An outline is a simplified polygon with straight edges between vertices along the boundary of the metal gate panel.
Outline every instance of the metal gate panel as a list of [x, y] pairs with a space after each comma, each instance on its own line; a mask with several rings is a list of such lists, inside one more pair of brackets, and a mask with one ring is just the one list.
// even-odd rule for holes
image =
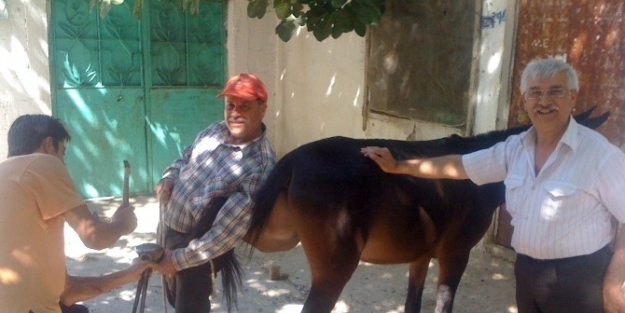
[[220, 2], [203, 2], [198, 15], [178, 14], [180, 9], [175, 2], [159, 1], [150, 3], [150, 52], [151, 84], [149, 91], [150, 105], [147, 113], [149, 126], [148, 137], [149, 146], [152, 150], [150, 162], [153, 167], [153, 181], [158, 181], [164, 168], [180, 157], [182, 150], [192, 143], [198, 132], [212, 122], [223, 118], [223, 100], [215, 98], [223, 86], [225, 74], [224, 56], [225, 34], [223, 27], [224, 5]]
[[146, 150], [143, 117], [143, 91], [139, 89], [108, 88], [104, 89], [64, 89], [57, 92], [57, 116], [66, 123], [73, 139], [68, 146], [65, 159], [71, 174], [77, 187], [85, 197], [90, 198], [122, 194], [123, 161], [128, 159], [132, 168], [131, 180], [129, 185], [134, 193], [143, 191], [147, 189], [149, 180], [146, 163]]
[[201, 2], [199, 15], [193, 15], [169, 1], [144, 2], [141, 22], [133, 16], [134, 0], [126, 0], [122, 5], [114, 5], [105, 17], [101, 17], [97, 8], [90, 12], [88, 0], [56, 0], [52, 3], [52, 17], [50, 31], [50, 52], [53, 86], [53, 112], [67, 124], [73, 139], [68, 147], [66, 162], [80, 192], [87, 198], [120, 195], [123, 172], [121, 165], [124, 159], [130, 161], [132, 168], [130, 191], [135, 194], [151, 192], [164, 167], [178, 157], [181, 150], [192, 142], [197, 132], [210, 122], [222, 118], [223, 102], [214, 96], [223, 85], [225, 74], [225, 56], [224, 1]]
[[65, 122], [73, 138], [66, 153], [66, 162], [78, 189], [84, 197], [89, 198], [121, 194], [121, 183], [123, 179], [123, 160], [128, 160], [133, 168], [130, 187], [131, 192], [136, 193], [148, 190], [149, 184], [146, 161], [144, 92], [143, 88], [141, 32], [140, 23], [132, 15], [133, 0], [117, 6], [104, 18], [100, 17], [97, 8], [90, 12], [88, 0], [54, 0], [52, 4], [51, 40], [53, 44], [51, 51], [53, 80], [54, 114]]
[[214, 89], [187, 89], [183, 92], [178, 92], [174, 89], [152, 89], [152, 99], [151, 112], [148, 121], [150, 146], [153, 150], [151, 162], [154, 168], [152, 180], [156, 182], [160, 179], [163, 170], [175, 160], [179, 158], [184, 148], [190, 145], [198, 133], [212, 122], [223, 119], [223, 105], [212, 105], [208, 99], [214, 99], [220, 90]]

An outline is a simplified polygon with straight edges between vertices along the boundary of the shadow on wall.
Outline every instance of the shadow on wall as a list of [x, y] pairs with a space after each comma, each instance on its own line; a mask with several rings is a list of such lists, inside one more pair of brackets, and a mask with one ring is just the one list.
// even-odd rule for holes
[[26, 3], [16, 0], [0, 0], [0, 42], [0, 57], [3, 61], [0, 65], [0, 156], [1, 160], [7, 155], [8, 149], [5, 139], [10, 125], [18, 116], [28, 113], [34, 113], [51, 114], [50, 103], [50, 87], [48, 61], [48, 44], [45, 0], [40, 3]]

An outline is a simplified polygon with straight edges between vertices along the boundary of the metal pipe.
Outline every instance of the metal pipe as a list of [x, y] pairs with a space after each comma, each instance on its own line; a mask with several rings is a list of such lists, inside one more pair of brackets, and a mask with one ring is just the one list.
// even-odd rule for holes
[[129, 178], [131, 169], [130, 164], [127, 160], [123, 160], [124, 168], [124, 174], [122, 190], [122, 202], [120, 207], [125, 207], [129, 205]]

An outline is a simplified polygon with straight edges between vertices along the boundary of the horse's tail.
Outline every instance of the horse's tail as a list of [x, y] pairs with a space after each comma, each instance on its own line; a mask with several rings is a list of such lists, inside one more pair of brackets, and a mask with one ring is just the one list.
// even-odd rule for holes
[[243, 275], [243, 271], [240, 264], [237, 259], [233, 249], [226, 253], [227, 257], [223, 260], [224, 262], [221, 272], [222, 289], [228, 312], [231, 313], [233, 308], [237, 308], [237, 291], [242, 287]]
[[[232, 249], [213, 260], [213, 266], [218, 267], [210, 269], [214, 272], [220, 270], [221, 272], [222, 290], [228, 312], [232, 312], [232, 309], [237, 309], [237, 291], [243, 286], [243, 271], [235, 253], [235, 249]], [[192, 239], [199, 238], [211, 228], [216, 218], [218, 213], [228, 199], [227, 197], [214, 198], [211, 206], [205, 209], [204, 213], [200, 218], [194, 230], [190, 233], [185, 241], [186, 246]]]
[[285, 190], [291, 178], [292, 170], [292, 159], [291, 154], [288, 154], [279, 160], [270, 173], [266, 181], [260, 189], [253, 195], [253, 205], [251, 211], [250, 225], [245, 236], [246, 240], [251, 246], [249, 256], [251, 257], [253, 251], [253, 247], [260, 237], [263, 229], [269, 218], [274, 205], [281, 191]]

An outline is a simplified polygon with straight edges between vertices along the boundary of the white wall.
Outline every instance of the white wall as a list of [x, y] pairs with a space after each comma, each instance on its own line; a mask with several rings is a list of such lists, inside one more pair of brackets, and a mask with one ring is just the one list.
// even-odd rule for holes
[[366, 40], [353, 33], [343, 35], [337, 39], [328, 39], [319, 43], [313, 35], [301, 28], [288, 43], [280, 43], [278, 67], [279, 71], [277, 97], [282, 104], [276, 123], [277, 153], [283, 154], [303, 144], [316, 140], [333, 136], [344, 136], [358, 138], [378, 138], [413, 139], [443, 137], [459, 130], [443, 126], [394, 118], [370, 113], [366, 119], [366, 127], [363, 131], [363, 108], [366, 90], [365, 85]]
[[364, 39], [354, 34], [344, 35], [336, 40], [317, 41], [312, 34], [301, 28], [288, 43], [281, 43], [279, 47], [280, 55], [278, 66], [279, 80], [277, 95], [282, 103], [281, 110], [278, 115], [276, 131], [280, 133], [277, 148], [280, 154], [308, 142], [336, 135], [355, 137], [362, 137], [362, 110], [365, 78], [364, 69], [365, 43]]
[[4, 3], [7, 14], [0, 15], [0, 151], [0, 161], [6, 157], [8, 150], [6, 138], [9, 126], [17, 116], [29, 113], [51, 114], [50, 82], [48, 56], [48, 46], [46, 0], [36, 0], [25, 2], [18, 0], [0, 0], [0, 9]]

